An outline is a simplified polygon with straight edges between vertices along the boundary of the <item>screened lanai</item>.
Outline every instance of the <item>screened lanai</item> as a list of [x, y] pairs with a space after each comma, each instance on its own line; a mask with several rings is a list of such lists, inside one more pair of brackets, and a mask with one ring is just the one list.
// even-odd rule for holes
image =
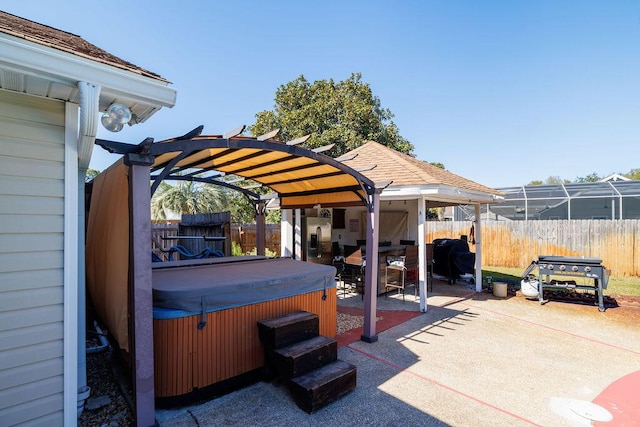
[[[640, 219], [640, 181], [606, 181], [604, 182], [522, 186], [499, 188], [504, 194], [504, 203], [481, 206], [482, 217], [491, 220], [558, 220], [581, 219]], [[470, 207], [460, 207], [455, 214], [455, 220], [465, 220], [474, 210]]]

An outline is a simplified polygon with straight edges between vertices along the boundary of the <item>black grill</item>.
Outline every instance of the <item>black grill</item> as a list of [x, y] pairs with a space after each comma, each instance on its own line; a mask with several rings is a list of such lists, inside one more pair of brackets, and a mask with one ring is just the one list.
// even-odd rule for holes
[[[601, 312], [605, 310], [603, 299], [603, 291], [607, 286], [609, 275], [609, 271], [602, 264], [602, 260], [598, 258], [568, 257], [560, 256], [541, 256], [528, 268], [524, 275], [528, 275], [537, 265], [539, 272], [538, 282], [539, 290], [539, 300], [542, 304], [544, 301], [543, 293], [545, 288], [549, 288], [558, 289], [558, 288], [591, 290], [596, 293], [598, 304], [598, 308]], [[574, 280], [563, 280], [572, 277], [592, 279], [594, 284], [579, 284]], [[556, 276], [552, 281], [549, 276]], [[561, 277], [560, 281], [556, 277]]]

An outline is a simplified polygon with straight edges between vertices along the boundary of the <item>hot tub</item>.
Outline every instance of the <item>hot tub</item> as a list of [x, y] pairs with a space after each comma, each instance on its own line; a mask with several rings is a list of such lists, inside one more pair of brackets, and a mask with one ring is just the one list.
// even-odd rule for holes
[[174, 263], [164, 263], [153, 266], [155, 395], [160, 405], [184, 402], [205, 394], [209, 396], [222, 394], [258, 380], [263, 363], [263, 349], [258, 337], [257, 322], [301, 310], [316, 313], [320, 319], [320, 334], [334, 338], [336, 331], [336, 304], [335, 269], [330, 266], [306, 263], [285, 258], [276, 259], [228, 257], [194, 261], [185, 266]]

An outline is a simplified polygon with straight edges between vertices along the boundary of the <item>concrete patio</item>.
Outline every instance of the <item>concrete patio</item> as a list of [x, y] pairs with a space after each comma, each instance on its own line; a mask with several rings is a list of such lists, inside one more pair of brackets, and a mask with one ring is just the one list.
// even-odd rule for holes
[[[156, 417], [161, 426], [259, 425], [263, 426], [300, 425], [429, 425], [490, 426], [505, 425], [580, 426], [593, 425], [594, 419], [606, 420], [609, 413], [613, 419], [600, 425], [630, 425], [640, 419], [640, 397], [637, 392], [640, 382], [640, 329], [633, 319], [637, 319], [637, 307], [608, 308], [603, 314], [594, 306], [551, 301], [543, 305], [520, 296], [497, 298], [488, 293], [474, 293], [468, 285], [452, 285], [436, 281], [428, 299], [428, 310], [379, 333], [379, 341], [370, 345], [359, 340], [342, 344], [337, 357], [358, 366], [357, 389], [346, 396], [310, 415], [300, 410], [292, 400], [285, 386], [274, 383], [260, 383], [203, 404], [171, 410], [157, 410]], [[408, 289], [405, 302], [397, 295], [378, 297], [378, 317], [392, 316], [395, 311], [418, 311], [418, 302], [413, 295], [413, 289]], [[339, 289], [338, 307], [353, 311], [363, 306], [361, 296], [349, 293], [345, 297]]]

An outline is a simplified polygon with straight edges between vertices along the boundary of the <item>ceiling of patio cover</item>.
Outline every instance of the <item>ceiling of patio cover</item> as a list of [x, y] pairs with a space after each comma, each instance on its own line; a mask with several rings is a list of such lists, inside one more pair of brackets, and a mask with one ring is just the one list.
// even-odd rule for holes
[[[367, 194], [373, 194], [376, 186], [371, 180], [336, 159], [315, 151], [297, 146], [295, 141], [287, 143], [271, 139], [264, 139], [242, 136], [228, 137], [218, 136], [195, 136], [191, 138], [183, 137], [151, 144], [149, 148], [155, 159], [152, 169], [152, 175], [164, 180], [190, 180], [225, 185], [229, 180], [225, 176], [233, 175], [252, 180], [269, 188], [279, 196], [281, 208], [298, 208], [311, 207], [318, 204], [325, 206], [350, 206], [366, 204]], [[220, 171], [224, 176], [215, 174]]]

